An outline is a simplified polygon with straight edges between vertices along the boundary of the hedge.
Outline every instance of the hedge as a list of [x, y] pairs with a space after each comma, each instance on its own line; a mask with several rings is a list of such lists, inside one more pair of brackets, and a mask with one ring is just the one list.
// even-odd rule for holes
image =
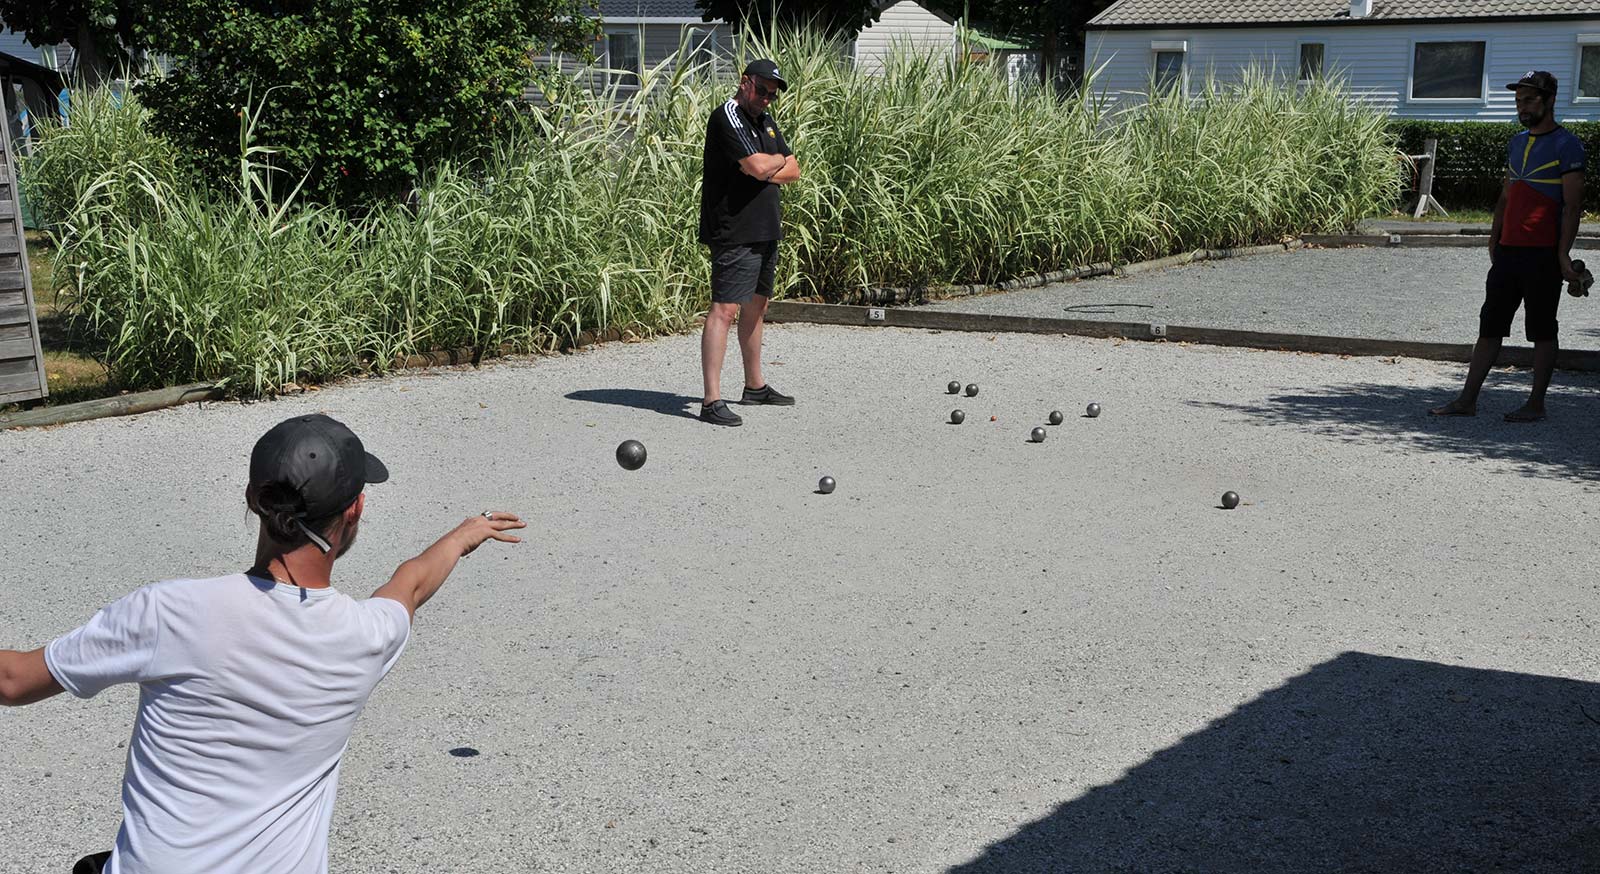
[[[1525, 128], [1517, 122], [1448, 122], [1393, 118], [1388, 125], [1400, 150], [1411, 155], [1422, 154], [1424, 139], [1432, 137], [1439, 140], [1433, 193], [1446, 208], [1493, 208], [1505, 174], [1508, 140]], [[1564, 125], [1582, 140], [1592, 169], [1600, 159], [1600, 122], [1571, 122]], [[1585, 211], [1600, 211], [1600, 184], [1588, 184], [1585, 191]], [[1408, 204], [1415, 195], [1413, 177], [1403, 197]]]

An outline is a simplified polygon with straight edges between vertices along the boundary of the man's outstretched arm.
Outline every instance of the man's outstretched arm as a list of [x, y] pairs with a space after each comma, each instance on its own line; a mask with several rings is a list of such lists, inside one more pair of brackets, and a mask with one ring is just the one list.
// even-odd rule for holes
[[401, 564], [389, 582], [372, 593], [372, 597], [383, 597], [402, 603], [414, 619], [415, 611], [430, 599], [454, 569], [459, 559], [491, 539], [509, 543], [520, 543], [521, 539], [507, 532], [527, 526], [515, 513], [495, 512], [492, 519], [482, 516], [470, 517], [419, 555]]
[[64, 691], [47, 667], [43, 647], [27, 652], [0, 650], [0, 705], [9, 706], [27, 705], [51, 697]]

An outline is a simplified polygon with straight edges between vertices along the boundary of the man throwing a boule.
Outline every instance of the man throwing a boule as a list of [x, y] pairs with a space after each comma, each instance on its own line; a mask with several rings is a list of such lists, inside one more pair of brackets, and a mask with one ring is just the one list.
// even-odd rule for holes
[[782, 237], [780, 187], [800, 179], [799, 165], [768, 109], [788, 84], [773, 61], [762, 59], [747, 64], [734, 97], [713, 111], [708, 122], [704, 149], [699, 240], [711, 248], [711, 302], [702, 337], [702, 365], [704, 389], [700, 419], [716, 425], [737, 426], [743, 423], [722, 398], [721, 377], [729, 331], [736, 315], [745, 382], [741, 400], [746, 405], [792, 405], [795, 401], [765, 383], [761, 362], [763, 320], [774, 283], [778, 243]]
[[332, 567], [355, 543], [365, 504], [364, 485], [386, 481], [388, 470], [345, 425], [320, 414], [282, 421], [258, 440], [251, 455], [245, 501], [260, 522], [255, 561], [246, 571], [209, 579], [168, 580], [143, 586], [97, 612], [86, 624], [31, 652], [0, 650], [0, 705], [27, 705], [66, 691], [86, 699], [115, 684], [138, 683], [141, 692], [121, 789], [123, 819], [113, 850], [83, 858], [74, 874], [177, 874], [181, 872], [272, 872], [276, 874], [327, 874], [328, 840], [342, 758], [365, 702], [399, 658], [409, 638], [413, 615], [440, 587], [461, 558], [490, 539], [513, 543], [524, 523], [511, 513], [489, 511], [469, 518], [419, 555], [401, 564], [387, 583], [362, 600], [332, 588]]
[[1429, 411], [1436, 416], [1475, 416], [1480, 389], [1510, 330], [1518, 305], [1523, 306], [1526, 338], [1535, 345], [1533, 382], [1528, 402], [1503, 417], [1510, 422], [1535, 422], [1546, 417], [1545, 397], [1557, 356], [1557, 310], [1564, 283], [1582, 281], [1569, 258], [1582, 214], [1584, 150], [1579, 138], [1554, 121], [1557, 81], [1549, 72], [1533, 71], [1505, 87], [1514, 91], [1519, 120], [1527, 129], [1510, 139], [1507, 179], [1494, 210], [1489, 252], [1491, 265], [1486, 282], [1486, 298], [1480, 312], [1480, 329], [1463, 389], [1455, 400]]

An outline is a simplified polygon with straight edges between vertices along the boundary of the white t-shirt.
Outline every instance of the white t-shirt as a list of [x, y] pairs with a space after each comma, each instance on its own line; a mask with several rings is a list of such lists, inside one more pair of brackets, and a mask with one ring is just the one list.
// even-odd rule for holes
[[124, 818], [107, 872], [115, 874], [234, 871], [316, 874], [328, 871], [328, 831], [335, 802], [340, 763], [354, 725], [370, 693], [398, 659], [409, 637], [410, 617], [402, 603], [381, 597], [358, 601], [332, 588], [305, 589], [239, 574], [207, 580], [173, 580], [145, 586], [99, 611], [86, 625], [51, 642], [44, 653], [49, 670], [66, 690], [85, 699], [117, 683], [140, 683], [140, 703], [128, 752], [122, 795]]

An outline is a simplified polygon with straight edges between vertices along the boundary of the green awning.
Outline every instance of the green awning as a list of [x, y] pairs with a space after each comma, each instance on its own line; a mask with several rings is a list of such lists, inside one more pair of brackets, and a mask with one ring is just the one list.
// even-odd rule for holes
[[1024, 50], [1030, 48], [1026, 45], [995, 37], [988, 36], [974, 31], [969, 31], [965, 36], [966, 42], [973, 46], [984, 48], [994, 51], [1001, 50]]

